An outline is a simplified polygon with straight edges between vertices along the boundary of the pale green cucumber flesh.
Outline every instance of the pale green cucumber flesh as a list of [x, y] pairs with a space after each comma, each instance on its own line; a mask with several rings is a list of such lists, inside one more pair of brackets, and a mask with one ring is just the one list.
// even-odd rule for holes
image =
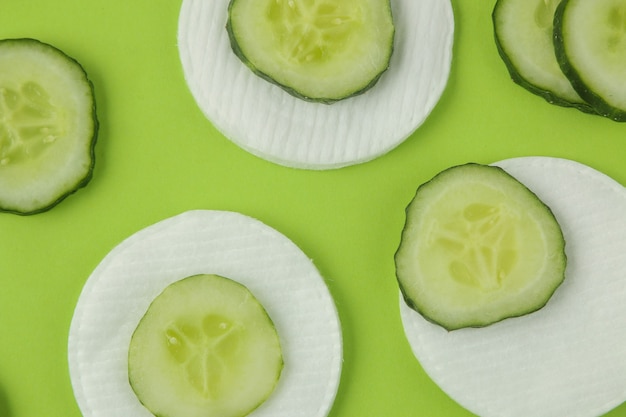
[[20, 214], [34, 214], [51, 208], [70, 194], [87, 184], [91, 178], [95, 161], [94, 150], [98, 130], [93, 85], [80, 64], [55, 47], [33, 39], [7, 39], [0, 41], [0, 210]]
[[559, 64], [580, 96], [592, 105], [596, 112], [615, 121], [626, 121], [626, 48], [626, 0], [595, 0], [591, 1], [571, 0], [562, 0], [555, 13], [554, 28], [555, 50]]
[[392, 55], [395, 30], [389, 0], [345, 0], [338, 2], [334, 0], [231, 0], [228, 11], [227, 29], [233, 51], [255, 74], [279, 86], [296, 97], [315, 102], [330, 103], [360, 94], [374, 86], [388, 67]]
[[444, 170], [431, 180], [420, 186], [406, 210], [406, 222], [395, 258], [397, 279], [407, 304], [429, 320], [449, 330], [467, 327], [483, 327], [508, 318], [528, 314], [543, 307], [563, 280], [566, 262], [565, 243], [561, 229], [551, 210], [531, 191], [501, 168], [477, 164], [466, 164]]
[[591, 106], [575, 91], [567, 77], [562, 72], [556, 58], [553, 41], [553, 24], [554, 12], [560, 0], [498, 0], [493, 10], [492, 16], [496, 45], [499, 53], [507, 68], [512, 79], [518, 84], [527, 90], [543, 98], [550, 103], [567, 107], [574, 107], [586, 112], [593, 112]]
[[247, 415], [265, 401], [272, 393], [279, 379], [283, 366], [282, 350], [276, 329], [265, 309], [250, 291], [240, 283], [217, 275], [196, 275], [171, 283], [151, 304], [132, 335], [128, 356], [129, 381], [140, 402], [153, 414], [160, 417], [239, 417]]

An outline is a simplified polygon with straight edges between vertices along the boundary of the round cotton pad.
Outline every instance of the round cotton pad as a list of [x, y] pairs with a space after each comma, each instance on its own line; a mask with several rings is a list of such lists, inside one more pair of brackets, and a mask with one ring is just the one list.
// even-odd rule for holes
[[396, 31], [393, 55], [388, 69], [375, 86], [364, 94], [329, 105], [309, 102], [294, 97], [278, 87], [253, 74], [232, 52], [226, 29], [228, 0], [183, 0], [178, 24], [178, 44], [184, 75], [194, 98], [208, 119], [228, 138], [250, 153], [279, 164], [304, 169], [330, 169], [364, 162], [385, 154], [403, 141], [421, 125], [437, 103], [447, 82], [451, 64], [454, 24], [453, 11], [449, 0], [400, 0], [391, 2]]
[[553, 211], [563, 230], [568, 260], [565, 280], [543, 309], [522, 317], [508, 319], [484, 328], [468, 328], [449, 332], [425, 320], [400, 300], [400, 311], [407, 338], [416, 357], [429, 376], [453, 399], [472, 412], [482, 417], [593, 417], [605, 413], [626, 400], [626, 274], [626, 189], [606, 175], [573, 161], [544, 157], [526, 157], [506, 160], [496, 163], [536, 193]]
[[250, 415], [256, 417], [323, 417], [330, 411], [338, 387], [342, 361], [342, 337], [337, 312], [329, 290], [313, 263], [286, 237], [259, 221], [237, 213], [218, 211], [189, 211], [151, 226], [135, 234], [113, 249], [97, 267], [87, 281], [78, 301], [69, 332], [69, 365], [71, 380], [79, 407], [85, 417], [154, 417], [138, 401], [128, 382], [127, 357], [131, 335], [153, 299], [168, 285], [187, 276], [203, 273], [213, 273], [231, 278], [245, 285], [263, 305], [274, 322], [282, 345], [285, 364], [277, 387], [269, 399]]

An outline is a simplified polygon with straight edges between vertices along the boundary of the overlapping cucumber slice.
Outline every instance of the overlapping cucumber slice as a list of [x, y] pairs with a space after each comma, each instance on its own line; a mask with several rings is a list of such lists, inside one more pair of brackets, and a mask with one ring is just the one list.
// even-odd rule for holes
[[542, 97], [551, 103], [568, 107], [575, 107], [586, 112], [594, 112], [589, 105], [574, 89], [569, 80], [562, 72], [556, 57], [553, 42], [553, 17], [560, 0], [498, 0], [494, 8], [492, 15], [496, 45], [512, 79], [527, 90]]
[[626, 121], [626, 52], [626, 0], [565, 0], [560, 3], [555, 15], [555, 49], [559, 64], [578, 93], [601, 115], [620, 122]]
[[499, 52], [514, 80], [528, 90], [543, 97], [551, 103], [575, 107], [588, 113], [598, 114], [616, 121], [626, 121], [626, 88], [623, 81], [626, 76], [626, 0], [498, 0], [493, 11], [493, 20], [496, 43]]

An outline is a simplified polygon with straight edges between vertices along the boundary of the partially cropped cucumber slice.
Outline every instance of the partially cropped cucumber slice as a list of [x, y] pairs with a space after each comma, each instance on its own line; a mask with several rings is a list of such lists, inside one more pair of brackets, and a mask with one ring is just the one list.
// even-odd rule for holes
[[88, 183], [91, 178], [95, 159], [94, 154], [98, 125], [95, 108], [93, 86], [80, 64], [55, 47], [33, 39], [9, 39], [0, 41], [0, 210], [22, 214], [34, 214], [51, 208], [67, 196]]
[[280, 86], [293, 95], [308, 100], [329, 103], [362, 93], [372, 87], [387, 68], [393, 51], [394, 27], [389, 0], [346, 0], [338, 2], [334, 0], [230, 0], [227, 28], [234, 53], [258, 75]]
[[282, 352], [277, 332], [265, 309], [244, 285], [217, 275], [195, 275], [170, 284], [151, 304], [132, 336], [129, 349], [128, 370], [130, 383], [139, 400], [156, 416], [171, 417], [236, 417], [246, 415], [261, 404], [274, 390], [283, 366]]
[[546, 306], [537, 312], [486, 327], [448, 331], [426, 320], [412, 309], [399, 297], [400, 312], [406, 337], [421, 367], [444, 392], [472, 415], [484, 417], [595, 417], [621, 414], [610, 410], [626, 402], [626, 356], [623, 351], [626, 344], [626, 289], [623, 272], [626, 267], [626, 190], [623, 185], [599, 171], [574, 161], [548, 157], [520, 157], [495, 163], [536, 193], [553, 211], [564, 233], [568, 258], [567, 277]]
[[626, 0], [563, 0], [555, 12], [554, 29], [555, 49], [559, 63], [563, 71], [571, 81], [576, 90], [599, 114], [617, 121], [626, 121], [626, 38]]
[[[329, 106], [300, 99], [256, 75], [233, 53], [227, 31], [229, 1], [183, 0], [178, 21], [177, 43], [183, 71], [189, 90], [202, 112], [223, 135], [246, 151], [271, 162], [295, 168], [319, 170], [334, 169], [366, 162], [386, 154], [412, 135], [422, 124], [439, 101], [449, 78], [453, 50], [455, 27], [453, 7], [450, 0], [395, 0], [391, 2], [395, 26], [394, 49], [389, 67], [374, 87], [362, 94]], [[334, 3], [344, 4], [343, 0]]]
[[496, 45], [499, 53], [505, 64], [513, 80], [527, 90], [542, 97], [550, 103], [570, 107], [575, 107], [586, 112], [593, 112], [591, 106], [579, 96], [561, 70], [556, 58], [553, 41], [553, 17], [560, 0], [498, 0], [493, 10], [492, 15]]
[[447, 169], [419, 187], [406, 212], [406, 222], [400, 245], [395, 257], [397, 274], [401, 290], [408, 304], [429, 320], [449, 330], [467, 327], [483, 327], [507, 318], [527, 314], [543, 307], [563, 280], [566, 262], [564, 240], [560, 227], [550, 209], [531, 191], [501, 168], [476, 164], [466, 164]]

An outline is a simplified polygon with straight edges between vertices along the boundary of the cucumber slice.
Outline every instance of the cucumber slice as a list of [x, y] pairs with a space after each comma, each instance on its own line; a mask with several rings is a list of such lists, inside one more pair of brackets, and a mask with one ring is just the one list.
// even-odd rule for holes
[[482, 328], [469, 328], [450, 332], [426, 320], [412, 309], [398, 296], [403, 327], [411, 348], [420, 365], [440, 388], [454, 400], [477, 416], [486, 417], [597, 417], [603, 415], [620, 415], [609, 411], [626, 401], [626, 356], [623, 351], [626, 344], [626, 286], [623, 279], [626, 266], [626, 190], [622, 184], [587, 166], [570, 160], [546, 157], [521, 157], [495, 163], [534, 191], [552, 209], [562, 228], [565, 237], [568, 262], [565, 280], [547, 305], [535, 313]]
[[569, 80], [563, 73], [556, 58], [553, 41], [553, 21], [555, 10], [560, 0], [498, 0], [493, 10], [492, 17], [496, 44], [498, 51], [508, 70], [513, 81], [532, 93], [542, 97], [550, 103], [567, 107], [574, 107], [589, 113], [593, 113], [593, 109], [574, 89]]
[[449, 330], [486, 326], [507, 318], [528, 314], [543, 307], [563, 280], [566, 261], [564, 249], [565, 244], [561, 230], [550, 209], [534, 194], [518, 181], [500, 168], [476, 164], [466, 164], [447, 169], [419, 187], [406, 212], [406, 221], [400, 245], [395, 257], [397, 277], [407, 303], [426, 318]]
[[177, 42], [183, 71], [189, 90], [202, 112], [223, 135], [246, 151], [271, 162], [300, 169], [334, 169], [365, 162], [386, 154], [412, 135], [426, 119], [440, 99], [448, 80], [452, 58], [454, 35], [454, 14], [450, 0], [395, 0], [391, 2], [395, 26], [394, 49], [388, 70], [368, 92], [328, 106], [300, 99], [256, 75], [233, 54], [226, 27], [229, 1], [182, 0], [178, 23]]
[[230, 0], [227, 29], [233, 51], [253, 72], [299, 98], [327, 104], [363, 93], [371, 88], [388, 68], [393, 49], [394, 27], [389, 0], [346, 0], [339, 2], [332, 0]]
[[563, 71], [581, 97], [591, 104], [597, 113], [614, 120], [622, 122], [626, 121], [626, 50], [626, 0], [563, 0], [556, 10], [554, 24], [555, 49], [558, 61]]
[[91, 179], [95, 161], [94, 154], [98, 125], [96, 114], [93, 86], [80, 64], [55, 47], [33, 39], [7, 39], [0, 42], [0, 210], [20, 214], [34, 214], [50, 209], [70, 194], [85, 186]]
[[323, 278], [311, 260], [289, 239], [274, 229], [257, 220], [235, 212], [203, 210], [192, 210], [161, 221], [137, 232], [111, 250], [88, 278], [78, 300], [69, 330], [68, 359], [71, 380], [77, 402], [83, 417], [138, 416], [153, 416], [142, 404], [129, 384], [129, 348], [133, 333], [153, 302], [166, 288], [186, 277], [202, 274], [213, 274], [228, 278], [246, 287], [262, 305], [271, 318], [280, 339], [284, 365], [276, 387], [267, 400], [250, 413], [250, 417], [325, 417], [331, 409], [338, 389], [343, 361], [341, 327], [335, 304]]
[[216, 275], [195, 275], [170, 284], [152, 303], [134, 332], [130, 342], [128, 362], [129, 381], [139, 400], [156, 416], [181, 417], [234, 417], [245, 416], [267, 399], [276, 386], [283, 366], [282, 352], [274, 324], [261, 304], [246, 287], [232, 280]]

